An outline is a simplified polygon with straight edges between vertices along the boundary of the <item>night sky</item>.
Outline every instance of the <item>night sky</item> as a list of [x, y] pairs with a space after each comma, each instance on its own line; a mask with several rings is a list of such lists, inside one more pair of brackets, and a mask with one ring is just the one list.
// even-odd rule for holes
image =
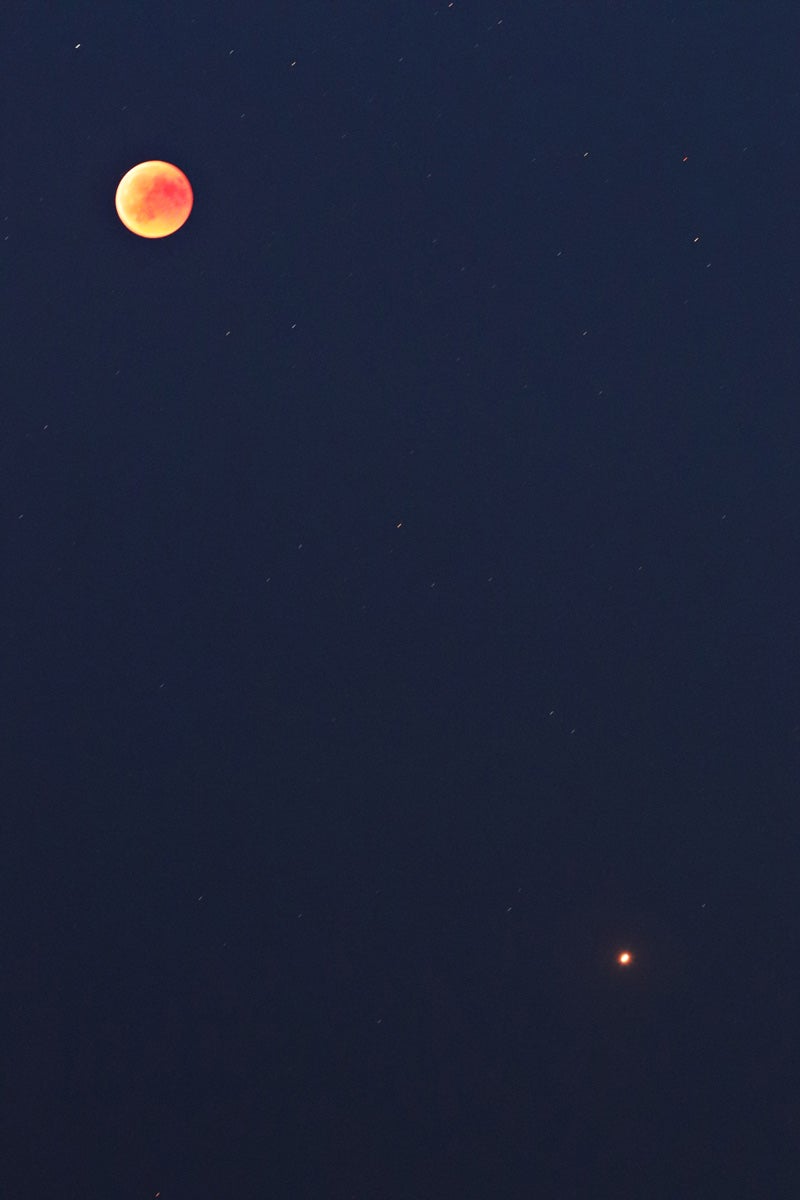
[[[175, 0], [8, 0], [0, 17], [2, 503], [0, 861], [0, 1196], [22, 1200], [766, 1200], [800, 1195], [800, 557], [800, 86], [800, 9], [785, 0]], [[175, 162], [193, 185], [195, 208], [183, 229], [158, 241], [131, 234], [114, 212], [116, 184], [136, 162]]]

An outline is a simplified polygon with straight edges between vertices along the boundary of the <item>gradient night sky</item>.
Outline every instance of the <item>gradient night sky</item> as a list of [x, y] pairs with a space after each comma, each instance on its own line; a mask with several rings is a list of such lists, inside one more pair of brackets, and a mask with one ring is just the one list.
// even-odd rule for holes
[[[0, 18], [2, 303], [1, 910], [2, 1194], [12, 1200], [758, 1200], [797, 1196], [800, 1176], [800, 807], [800, 409], [800, 11], [795, 3], [698, 0], [278, 0], [175, 3], [9, 0]], [[160, 242], [136, 238], [115, 216], [114, 189], [131, 165], [154, 157], [177, 163], [193, 183], [196, 207], [184, 229]]]

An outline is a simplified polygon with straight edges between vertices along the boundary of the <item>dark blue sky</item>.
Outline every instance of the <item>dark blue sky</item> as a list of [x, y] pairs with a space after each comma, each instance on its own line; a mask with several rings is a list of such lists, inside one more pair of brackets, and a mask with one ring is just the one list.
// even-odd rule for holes
[[[542, 1200], [795, 1197], [798, 1172], [798, 771], [800, 767], [798, 381], [798, 14], [790, 3], [600, 0], [369, 3], [10, 3], [2, 20], [2, 524], [2, 1052], [8, 1196], [52, 1199]], [[193, 183], [196, 207], [183, 230], [157, 243], [130, 235], [114, 214], [115, 185], [132, 164], [154, 157], [178, 163]], [[623, 946], [636, 955], [627, 972], [614, 965]]]

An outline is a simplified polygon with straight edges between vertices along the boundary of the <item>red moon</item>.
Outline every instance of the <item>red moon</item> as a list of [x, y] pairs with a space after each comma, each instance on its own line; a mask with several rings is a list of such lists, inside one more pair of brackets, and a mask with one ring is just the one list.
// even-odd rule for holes
[[180, 228], [189, 217], [193, 204], [193, 193], [189, 181], [183, 172], [173, 164], [156, 160], [141, 163], [130, 169], [122, 178], [117, 188], [115, 201], [117, 214], [124, 225], [131, 231], [139, 236], [152, 239], [166, 237]]

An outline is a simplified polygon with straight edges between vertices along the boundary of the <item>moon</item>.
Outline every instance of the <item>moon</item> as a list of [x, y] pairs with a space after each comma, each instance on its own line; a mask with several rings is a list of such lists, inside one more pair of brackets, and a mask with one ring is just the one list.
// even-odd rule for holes
[[118, 185], [115, 200], [117, 214], [124, 225], [136, 235], [152, 239], [166, 237], [182, 227], [190, 215], [193, 205], [193, 192], [187, 176], [176, 166], [163, 161], [154, 160], [141, 163], [133, 167], [123, 176]]

